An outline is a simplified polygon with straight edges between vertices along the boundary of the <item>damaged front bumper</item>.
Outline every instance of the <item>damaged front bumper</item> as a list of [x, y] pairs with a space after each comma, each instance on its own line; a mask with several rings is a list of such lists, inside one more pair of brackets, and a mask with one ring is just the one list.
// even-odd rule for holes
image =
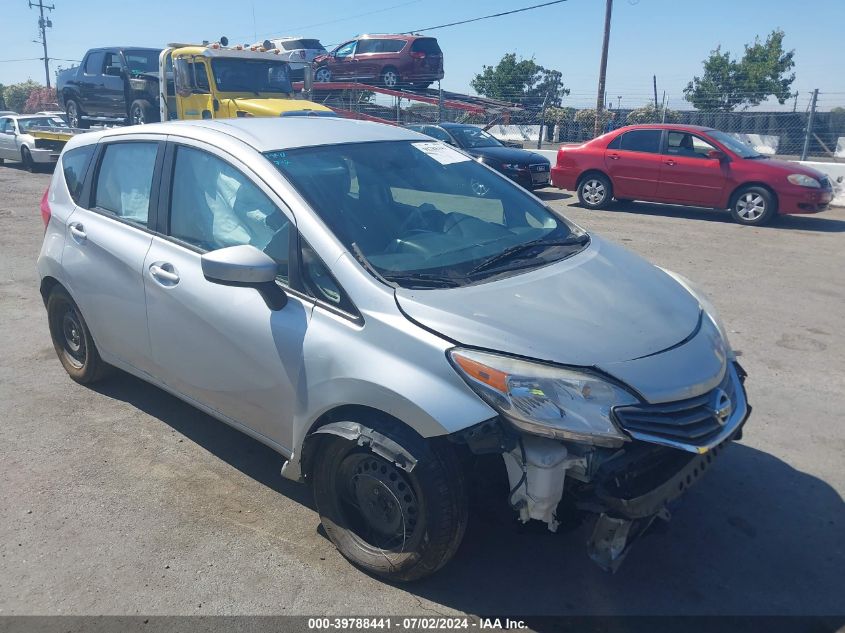
[[[751, 411], [744, 388], [745, 373], [739, 365], [732, 363], [727, 370], [733, 384], [730, 394], [734, 405], [729, 415], [725, 414], [718, 397], [711, 401], [709, 395], [674, 404], [674, 410], [682, 413], [677, 434], [689, 433], [692, 428], [707, 428], [703, 423], [696, 427], [690, 406], [700, 400], [711, 409], [717, 427], [700, 438], [672, 438], [673, 430], [663, 417], [654, 426], [661, 435], [628, 433], [633, 439], [618, 449], [599, 448], [527, 435], [515, 435], [505, 421], [494, 420], [467, 430], [460, 439], [475, 453], [502, 453], [510, 485], [509, 502], [524, 523], [533, 518], [546, 522], [550, 530], [556, 531], [564, 512], [578, 512], [596, 515], [593, 531], [587, 544], [590, 557], [604, 569], [615, 572], [634, 543], [656, 519], [670, 519], [668, 505], [680, 496], [699, 479], [730, 442], [741, 438], [744, 425]], [[663, 405], [657, 411], [663, 416], [668, 405]]]

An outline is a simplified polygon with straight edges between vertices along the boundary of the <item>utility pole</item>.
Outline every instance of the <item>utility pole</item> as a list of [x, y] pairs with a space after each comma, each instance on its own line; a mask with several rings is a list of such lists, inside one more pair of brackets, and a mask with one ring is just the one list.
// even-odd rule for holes
[[809, 149], [810, 139], [813, 133], [813, 126], [816, 109], [818, 94], [818, 90], [817, 88], [813, 91], [808, 120], [801, 157], [801, 161], [806, 160]]
[[653, 83], [654, 99], [654, 103], [655, 111], [657, 111], [658, 107], [657, 87], [656, 80], [656, 75], [653, 75]]
[[601, 114], [604, 108], [606, 73], [609, 41], [612, 7], [613, 0], [606, 0], [606, 7], [603, 42], [599, 74], [598, 87], [598, 92], [596, 106], [596, 116], [594, 128], [594, 135], [599, 136], [601, 127]]
[[544, 134], [545, 120], [545, 116], [548, 103], [549, 99], [549, 93], [547, 93], [542, 104], [541, 117], [538, 136], [537, 145], [537, 149], [541, 149]]
[[38, 0], [37, 4], [28, 0], [29, 8], [38, 7], [40, 15], [38, 22], [43, 48], [46, 86], [51, 87], [49, 67], [49, 60], [47, 47], [46, 28], [52, 27], [52, 23], [50, 19], [44, 17], [44, 10], [46, 9], [51, 11], [55, 9], [55, 5], [44, 5], [43, 0]]

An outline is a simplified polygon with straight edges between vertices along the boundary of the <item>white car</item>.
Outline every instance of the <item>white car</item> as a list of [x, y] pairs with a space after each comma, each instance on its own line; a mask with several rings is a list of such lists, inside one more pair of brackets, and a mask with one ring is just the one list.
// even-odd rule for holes
[[284, 37], [264, 41], [258, 44], [266, 49], [278, 49], [280, 58], [290, 63], [292, 78], [302, 80], [306, 63], [313, 62], [316, 56], [327, 53], [327, 51], [318, 39], [298, 37]]
[[20, 161], [26, 170], [33, 171], [38, 164], [56, 164], [61, 151], [59, 147], [43, 147], [41, 142], [37, 143], [35, 138], [30, 133], [35, 127], [68, 128], [67, 124], [57, 116], [33, 115], [8, 115], [0, 117], [0, 165], [6, 160]]

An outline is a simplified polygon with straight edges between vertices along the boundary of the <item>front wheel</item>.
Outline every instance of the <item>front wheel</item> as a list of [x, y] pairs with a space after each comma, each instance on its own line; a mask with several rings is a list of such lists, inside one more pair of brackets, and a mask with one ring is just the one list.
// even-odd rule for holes
[[740, 224], [756, 226], [763, 225], [771, 221], [777, 211], [777, 204], [776, 200], [769, 190], [758, 186], [749, 186], [741, 189], [735, 193], [731, 201], [730, 211], [734, 220]]
[[468, 506], [464, 477], [452, 447], [436, 439], [424, 440], [405, 427], [381, 431], [417, 460], [410, 472], [356, 442], [331, 435], [323, 436], [312, 474], [314, 497], [325, 531], [342, 555], [355, 565], [369, 572], [393, 581], [412, 581], [430, 575], [447, 563], [458, 549], [466, 527]]
[[150, 103], [145, 100], [139, 99], [132, 102], [129, 113], [129, 121], [130, 125], [141, 125], [158, 121], [158, 118], [157, 114]]
[[62, 288], [58, 286], [51, 291], [47, 301], [48, 322], [53, 345], [61, 363], [71, 378], [78, 383], [85, 384], [96, 382], [108, 374], [111, 367], [102, 360], [97, 350], [89, 329], [78, 307], [68, 293]]
[[24, 170], [31, 172], [35, 172], [36, 167], [30, 151], [27, 147], [21, 147], [21, 160]]
[[579, 181], [577, 189], [578, 198], [581, 205], [590, 209], [602, 209], [606, 207], [613, 197], [612, 186], [608, 178], [602, 174], [590, 174]]

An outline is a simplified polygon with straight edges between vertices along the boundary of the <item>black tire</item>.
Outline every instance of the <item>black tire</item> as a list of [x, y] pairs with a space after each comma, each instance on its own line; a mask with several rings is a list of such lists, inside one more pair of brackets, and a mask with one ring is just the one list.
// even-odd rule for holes
[[758, 186], [745, 186], [735, 192], [731, 199], [730, 206], [730, 212], [733, 219], [738, 223], [751, 226], [759, 226], [769, 223], [777, 213], [777, 199], [768, 189]]
[[78, 307], [68, 293], [60, 286], [56, 286], [50, 293], [47, 301], [48, 323], [53, 344], [60, 361], [70, 377], [79, 384], [90, 384], [98, 381], [110, 373], [112, 368], [101, 359], [87, 325]]
[[4, 158], [0, 158], [0, 166], [2, 166], [4, 164], [5, 160]]
[[21, 162], [25, 170], [34, 173], [36, 170], [36, 166], [31, 154], [30, 150], [25, 146], [21, 148]]
[[315, 70], [314, 75], [314, 81], [321, 83], [327, 83], [332, 81], [332, 74], [330, 69], [326, 66], [320, 66]]
[[398, 70], [392, 67], [387, 67], [382, 70], [380, 77], [380, 85], [392, 89], [397, 89], [401, 87], [401, 78], [398, 72]]
[[130, 104], [128, 125], [141, 125], [149, 123], [158, 122], [159, 118], [158, 113], [147, 100], [137, 99]]
[[83, 113], [79, 104], [75, 99], [68, 99], [66, 102], [66, 113], [68, 125], [72, 128], [88, 129], [91, 124], [83, 120]]
[[322, 436], [312, 471], [314, 497], [324, 530], [342, 555], [359, 568], [392, 581], [414, 581], [434, 573], [448, 562], [457, 550], [465, 532], [468, 514], [468, 502], [465, 479], [453, 448], [440, 438], [425, 440], [409, 429], [398, 424], [390, 424], [378, 430], [398, 443], [418, 461], [410, 473], [355, 442], [331, 435]]
[[602, 209], [607, 207], [613, 198], [613, 193], [611, 181], [604, 174], [598, 173], [590, 173], [580, 179], [577, 186], [577, 194], [580, 204], [589, 209]]

